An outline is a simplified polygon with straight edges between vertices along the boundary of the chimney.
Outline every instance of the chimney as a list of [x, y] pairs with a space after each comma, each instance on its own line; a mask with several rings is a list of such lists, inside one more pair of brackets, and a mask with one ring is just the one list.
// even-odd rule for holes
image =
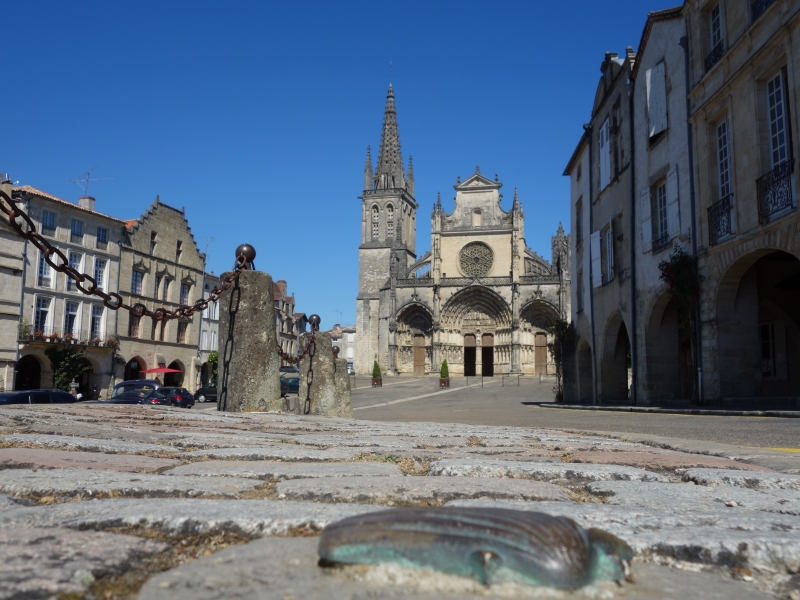
[[280, 289], [283, 296], [286, 296], [287, 287], [287, 283], [286, 280], [278, 280], [276, 283], [279, 288]]
[[78, 205], [82, 208], [93, 211], [95, 210], [95, 198], [90, 196], [83, 196], [78, 199]]

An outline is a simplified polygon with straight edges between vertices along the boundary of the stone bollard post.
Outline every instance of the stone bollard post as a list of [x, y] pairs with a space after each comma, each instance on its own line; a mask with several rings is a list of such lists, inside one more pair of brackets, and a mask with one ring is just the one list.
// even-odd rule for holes
[[219, 330], [220, 334], [218, 396], [218, 410], [231, 412], [270, 411], [282, 411], [284, 403], [281, 397], [279, 377], [280, 358], [278, 354], [274, 310], [273, 282], [269, 274], [251, 270], [242, 270], [234, 285], [220, 297], [220, 313]]
[[[341, 390], [337, 382], [337, 372], [341, 372], [346, 379], [346, 361], [340, 366], [334, 359], [330, 334], [318, 331], [315, 335], [315, 341], [308, 353], [299, 363], [300, 375], [298, 401], [301, 414], [306, 414], [336, 417], [353, 417], [348, 381], [345, 395]], [[300, 347], [304, 348], [310, 337], [311, 333], [303, 333], [300, 339]]]
[[338, 358], [338, 347], [334, 347], [334, 367], [335, 395], [337, 411], [337, 416], [344, 418], [354, 418], [351, 395], [350, 377], [347, 372], [347, 359], [343, 358]]

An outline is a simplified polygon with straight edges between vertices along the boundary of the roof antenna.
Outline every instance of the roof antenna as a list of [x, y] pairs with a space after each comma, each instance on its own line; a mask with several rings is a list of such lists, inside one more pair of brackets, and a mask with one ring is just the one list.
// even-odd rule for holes
[[100, 165], [96, 165], [85, 173], [78, 177], [74, 180], [68, 180], [68, 182], [75, 183], [83, 189], [83, 195], [86, 196], [88, 195], [89, 182], [92, 181], [113, 180], [115, 178], [91, 178], [90, 173]]

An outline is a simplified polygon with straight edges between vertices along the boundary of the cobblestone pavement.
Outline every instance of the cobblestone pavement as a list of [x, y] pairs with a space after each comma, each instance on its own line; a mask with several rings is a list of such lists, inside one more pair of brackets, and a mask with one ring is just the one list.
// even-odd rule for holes
[[752, 417], [604, 412], [547, 408], [553, 401], [552, 381], [539, 382], [536, 376], [515, 378], [498, 376], [484, 379], [482, 388], [480, 378], [470, 378], [468, 388], [464, 377], [451, 377], [451, 390], [437, 390], [438, 379], [429, 377], [419, 378], [404, 377], [384, 379], [384, 388], [368, 388], [368, 378], [356, 377], [356, 387], [352, 392], [356, 418], [385, 421], [418, 421], [457, 422], [469, 424], [516, 425], [626, 434], [653, 435], [762, 448], [793, 448], [800, 452], [800, 418]]
[[[800, 474], [792, 463], [766, 466], [762, 455], [702, 448], [686, 451], [551, 428], [314, 418], [262, 413], [234, 414], [155, 407], [92, 405], [0, 408], [0, 598], [256, 599], [401, 598], [669, 598], [783, 598], [800, 599]], [[571, 517], [585, 527], [600, 527], [624, 539], [636, 550], [633, 582], [622, 585], [602, 583], [574, 592], [506, 586], [486, 588], [470, 580], [389, 566], [324, 569], [317, 566], [316, 539], [324, 525], [363, 512], [408, 505], [509, 507]]]

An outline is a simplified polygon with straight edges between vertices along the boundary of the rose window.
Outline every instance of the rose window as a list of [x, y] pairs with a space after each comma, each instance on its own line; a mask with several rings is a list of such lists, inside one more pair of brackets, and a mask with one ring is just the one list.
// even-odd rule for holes
[[459, 262], [460, 268], [463, 274], [470, 277], [482, 277], [487, 275], [491, 270], [493, 263], [493, 253], [489, 246], [480, 242], [473, 242], [465, 246], [461, 251], [459, 257]]

